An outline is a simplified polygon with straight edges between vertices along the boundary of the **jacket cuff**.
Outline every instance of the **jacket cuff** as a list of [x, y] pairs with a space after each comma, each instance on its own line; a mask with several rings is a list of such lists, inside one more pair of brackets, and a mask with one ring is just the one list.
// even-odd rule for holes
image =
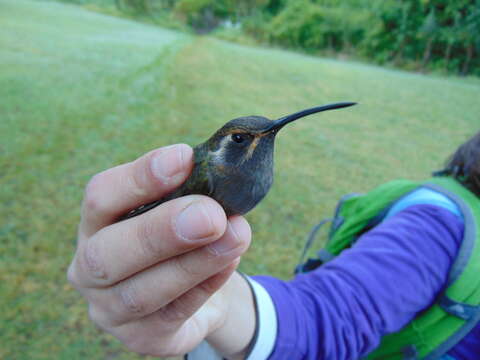
[[250, 285], [255, 302], [256, 308], [256, 328], [254, 337], [250, 344], [246, 359], [249, 360], [263, 360], [268, 359], [274, 348], [277, 335], [277, 316], [274, 304], [270, 296], [263, 286], [254, 280], [246, 276], [244, 276]]

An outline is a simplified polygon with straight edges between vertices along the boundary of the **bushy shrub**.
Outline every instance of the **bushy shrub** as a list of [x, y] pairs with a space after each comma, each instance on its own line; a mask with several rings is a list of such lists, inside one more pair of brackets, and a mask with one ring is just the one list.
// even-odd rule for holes
[[351, 11], [342, 6], [323, 6], [307, 0], [302, 0], [298, 1], [290, 1], [282, 12], [273, 18], [266, 29], [268, 38], [275, 43], [288, 46], [310, 50], [315, 49], [322, 49], [326, 48], [334, 50], [340, 50], [351, 47], [361, 41], [367, 28], [370, 23], [370, 14], [367, 10], [358, 9], [355, 11]]

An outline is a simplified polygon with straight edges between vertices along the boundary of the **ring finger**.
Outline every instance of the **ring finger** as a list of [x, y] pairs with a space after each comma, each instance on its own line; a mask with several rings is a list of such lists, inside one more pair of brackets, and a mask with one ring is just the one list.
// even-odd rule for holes
[[96, 321], [105, 326], [117, 326], [145, 316], [154, 312], [171, 302], [198, 284], [224, 269], [247, 249], [250, 241], [250, 230], [248, 225], [242, 217], [234, 217], [229, 222], [224, 236], [215, 242], [203, 247], [168, 260], [147, 269], [109, 288], [101, 289], [88, 289], [84, 295], [97, 309]]

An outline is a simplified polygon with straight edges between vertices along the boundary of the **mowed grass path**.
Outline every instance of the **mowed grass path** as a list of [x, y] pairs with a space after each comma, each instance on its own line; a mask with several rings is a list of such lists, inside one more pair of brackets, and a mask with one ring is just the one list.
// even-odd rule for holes
[[353, 108], [311, 116], [289, 126], [277, 137], [275, 184], [265, 200], [247, 216], [253, 228], [253, 245], [240, 266], [248, 274], [270, 274], [288, 279], [310, 227], [332, 212], [337, 199], [346, 192], [367, 190], [387, 180], [399, 177], [421, 179], [440, 166], [457, 144], [480, 129], [480, 81], [422, 76], [353, 63], [321, 59], [278, 50], [245, 47], [204, 37], [192, 37], [55, 3], [0, 0], [0, 195], [1, 199], [0, 218], [0, 359], [134, 359], [118, 342], [96, 330], [88, 319], [85, 303], [66, 282], [65, 273], [73, 253], [83, 187], [92, 175], [102, 170], [133, 159], [154, 148], [172, 143], [183, 142], [193, 145], [203, 141], [227, 120], [239, 116], [255, 114], [274, 118], [314, 105], [340, 101], [357, 101], [361, 104]]

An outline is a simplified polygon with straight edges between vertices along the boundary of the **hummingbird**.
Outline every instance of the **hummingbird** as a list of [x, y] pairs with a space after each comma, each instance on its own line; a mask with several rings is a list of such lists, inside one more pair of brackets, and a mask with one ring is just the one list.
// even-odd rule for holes
[[236, 118], [229, 121], [212, 135], [207, 141], [194, 147], [194, 166], [191, 174], [179, 188], [161, 199], [139, 207], [124, 215], [120, 220], [127, 219], [141, 214], [169, 200], [191, 194], [201, 194], [214, 198], [224, 209], [227, 216], [245, 214], [254, 208], [267, 194], [273, 183], [273, 162], [274, 144], [277, 133], [286, 125], [298, 119], [319, 112], [343, 108], [355, 105], [355, 102], [342, 102], [309, 108], [274, 120], [261, 116], [249, 116]]

